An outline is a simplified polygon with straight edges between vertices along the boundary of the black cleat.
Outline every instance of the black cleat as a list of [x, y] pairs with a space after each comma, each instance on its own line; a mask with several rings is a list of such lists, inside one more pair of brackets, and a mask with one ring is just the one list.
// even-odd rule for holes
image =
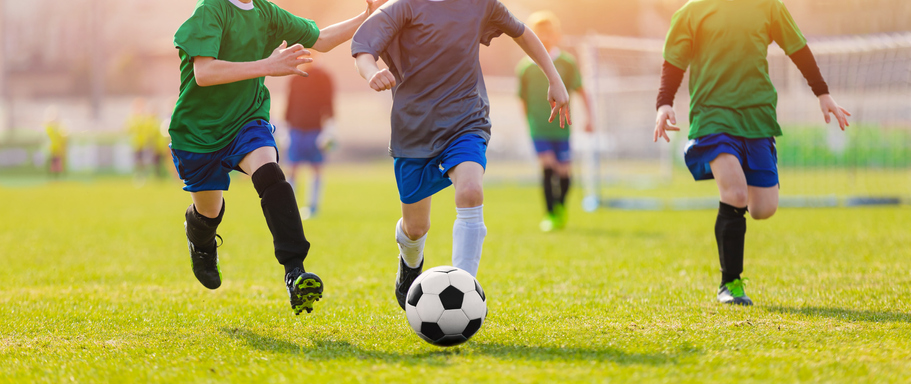
[[747, 306], [752, 306], [753, 304], [752, 300], [746, 295], [743, 288], [744, 283], [740, 278], [732, 282], [726, 283], [720, 286], [718, 293], [718, 299], [720, 303]]
[[422, 272], [424, 260], [422, 258], [420, 265], [415, 268], [408, 267], [401, 256], [398, 257], [400, 261], [396, 277], [395, 288], [395, 293], [398, 303], [403, 310], [405, 310], [405, 305], [407, 293], [414, 281]]
[[320, 278], [315, 274], [306, 272], [300, 268], [296, 268], [284, 276], [290, 299], [290, 303], [295, 315], [299, 315], [304, 309], [309, 314], [313, 309], [313, 303], [322, 298], [323, 284]]
[[[187, 237], [188, 246], [191, 258], [191, 263], [194, 274], [200, 283], [207, 288], [212, 289], [217, 289], [221, 284], [221, 273], [218, 261], [217, 252], [217, 242], [212, 246], [211, 251], [200, 249]], [[221, 240], [221, 236], [216, 234], [216, 238]], [[186, 232], [186, 221], [184, 224]]]

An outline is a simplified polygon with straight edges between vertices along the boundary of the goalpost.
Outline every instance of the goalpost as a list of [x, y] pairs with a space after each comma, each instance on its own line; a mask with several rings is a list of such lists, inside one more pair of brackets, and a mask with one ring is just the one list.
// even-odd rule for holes
[[[809, 44], [833, 95], [839, 103], [851, 112], [850, 126], [844, 133], [832, 125], [826, 126], [816, 100], [799, 71], [781, 49], [774, 45], [769, 48], [769, 73], [778, 93], [778, 118], [784, 133], [778, 143], [782, 206], [821, 206], [911, 203], [911, 32], [892, 34], [865, 35], [810, 39]], [[628, 209], [680, 209], [710, 207], [717, 204], [716, 191], [703, 189], [680, 196], [666, 191], [683, 182], [693, 182], [683, 163], [683, 149], [686, 143], [689, 99], [686, 77], [675, 99], [675, 109], [681, 132], [674, 134], [671, 144], [651, 142], [655, 115], [654, 105], [660, 80], [663, 40], [599, 35], [589, 35], [574, 41], [594, 110], [596, 133], [593, 138], [575, 143], [580, 150], [585, 193], [584, 206], [589, 210], [605, 207]]]

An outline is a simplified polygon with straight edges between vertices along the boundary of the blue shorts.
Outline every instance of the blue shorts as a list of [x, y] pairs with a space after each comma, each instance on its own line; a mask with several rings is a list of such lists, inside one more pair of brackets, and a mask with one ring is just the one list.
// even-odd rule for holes
[[487, 141], [479, 135], [470, 134], [457, 138], [440, 154], [432, 158], [394, 158], [394, 165], [395, 175], [401, 202], [407, 204], [414, 204], [430, 196], [451, 185], [452, 181], [447, 174], [450, 169], [464, 162], [476, 162], [486, 169], [486, 157]]
[[246, 155], [259, 148], [266, 147], [276, 148], [276, 143], [274, 137], [275, 127], [266, 120], [254, 120], [245, 125], [230, 144], [216, 152], [206, 153], [197, 153], [174, 149], [171, 149], [172, 158], [179, 176], [185, 183], [184, 191], [194, 192], [214, 190], [228, 190], [230, 179], [229, 173], [233, 170], [242, 171], [238, 165]]
[[709, 164], [722, 153], [726, 153], [736, 156], [741, 163], [748, 186], [763, 187], [773, 187], [779, 184], [777, 165], [777, 151], [774, 137], [753, 139], [730, 135], [725, 133], [716, 133], [690, 140], [686, 147], [684, 155], [686, 164], [695, 180], [705, 180], [715, 178]]
[[318, 147], [317, 140], [321, 132], [318, 130], [308, 130], [290, 129], [290, 144], [286, 154], [290, 162], [295, 163], [300, 163], [305, 162], [315, 164], [322, 164], [324, 160], [324, 155], [321, 149]]
[[540, 139], [533, 139], [536, 153], [540, 155], [540, 154], [548, 152], [553, 152], [556, 158], [559, 163], [567, 163], [571, 162], [571, 150], [569, 141]]

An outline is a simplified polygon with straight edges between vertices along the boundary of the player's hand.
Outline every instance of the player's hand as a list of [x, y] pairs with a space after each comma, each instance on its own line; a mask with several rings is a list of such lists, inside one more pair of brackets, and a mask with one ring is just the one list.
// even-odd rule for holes
[[366, 0], [367, 4], [367, 11], [368, 15], [372, 14], [374, 12], [380, 7], [388, 1], [389, 0]]
[[295, 44], [289, 47], [284, 40], [281, 45], [275, 49], [271, 55], [266, 59], [269, 67], [269, 76], [283, 76], [296, 74], [305, 77], [309, 75], [297, 67], [300, 65], [314, 61], [309, 57], [310, 52], [304, 48], [301, 44]]
[[829, 94], [825, 94], [818, 97], [822, 113], [823, 112], [826, 124], [830, 123], [831, 119], [830, 114], [834, 114], [841, 130], [844, 131], [849, 124], [847, 120], [847, 116], [851, 116], [851, 113], [839, 106]]
[[380, 92], [392, 89], [396, 85], [396, 81], [392, 73], [388, 69], [384, 68], [374, 73], [374, 75], [370, 78], [369, 83], [370, 87], [375, 91]]
[[594, 125], [592, 119], [590, 118], [586, 124], [584, 130], [588, 133], [593, 133], [594, 131]]
[[663, 105], [657, 110], [656, 125], [653, 136], [653, 142], [657, 142], [659, 137], [665, 138], [666, 142], [670, 142], [670, 139], [666, 131], [678, 131], [681, 129], [673, 125], [677, 123], [675, 113], [672, 106], [668, 105]]
[[569, 106], [569, 95], [564, 85], [561, 82], [555, 85], [551, 84], [548, 89], [548, 93], [547, 97], [552, 109], [548, 122], [553, 122], [555, 118], [559, 117], [559, 124], [560, 128], [565, 128], [566, 125], [572, 125], [571, 116]]

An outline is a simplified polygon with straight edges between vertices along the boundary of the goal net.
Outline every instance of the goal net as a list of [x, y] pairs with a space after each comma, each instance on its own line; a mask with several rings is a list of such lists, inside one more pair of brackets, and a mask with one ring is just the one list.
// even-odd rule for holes
[[[777, 45], [770, 47], [768, 56], [770, 76], [778, 92], [778, 119], [784, 133], [777, 141], [782, 206], [826, 206], [909, 202], [911, 195], [911, 33], [900, 33], [811, 39], [809, 43], [832, 94], [840, 104], [851, 112], [850, 127], [842, 133], [834, 122], [826, 126], [816, 99], [797, 68]], [[713, 182], [694, 183], [683, 163], [683, 150], [687, 141], [689, 95], [686, 77], [674, 101], [680, 133], [672, 133], [672, 143], [652, 143], [655, 114], [654, 105], [660, 80], [663, 40], [596, 35], [575, 39], [574, 44], [595, 110], [596, 136], [575, 143], [579, 149], [586, 197], [583, 202], [587, 210], [602, 206], [637, 209], [694, 208], [717, 205], [717, 192]]]

